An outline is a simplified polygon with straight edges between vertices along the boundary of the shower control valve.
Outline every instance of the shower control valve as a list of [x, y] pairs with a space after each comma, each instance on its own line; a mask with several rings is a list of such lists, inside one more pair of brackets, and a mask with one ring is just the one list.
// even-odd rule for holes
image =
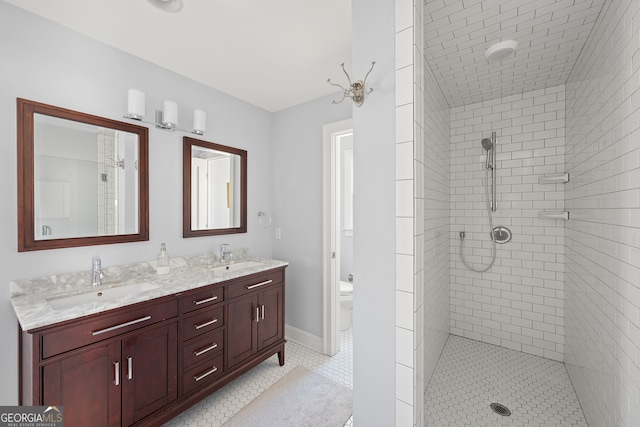
[[460, 238], [460, 240], [464, 240], [465, 236], [465, 231], [461, 231], [459, 234]]

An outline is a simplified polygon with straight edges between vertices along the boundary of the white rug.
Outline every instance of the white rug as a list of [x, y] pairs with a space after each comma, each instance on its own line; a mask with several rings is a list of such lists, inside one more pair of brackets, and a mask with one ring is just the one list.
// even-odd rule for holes
[[352, 414], [352, 390], [347, 387], [302, 366], [297, 366], [275, 383], [226, 422], [223, 427], [342, 427]]

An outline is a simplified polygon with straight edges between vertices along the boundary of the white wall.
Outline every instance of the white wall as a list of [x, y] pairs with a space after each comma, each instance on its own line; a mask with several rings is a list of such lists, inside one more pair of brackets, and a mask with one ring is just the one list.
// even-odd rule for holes
[[566, 366], [590, 426], [640, 426], [640, 124], [640, 73], [637, 61], [640, 51], [639, 35], [640, 0], [607, 1], [567, 83], [567, 123], [566, 164], [572, 180], [566, 185], [565, 201], [572, 218], [566, 225]]
[[[363, 106], [353, 110], [354, 144], [354, 270], [355, 279], [353, 331], [354, 337], [354, 393], [353, 412], [355, 426], [396, 426], [396, 405], [397, 387], [406, 387], [405, 376], [396, 384], [395, 343], [396, 308], [395, 287], [396, 219], [395, 196], [395, 146], [396, 136], [395, 113], [395, 0], [352, 0], [352, 7], [352, 61], [354, 78], [363, 78], [373, 60], [377, 64], [369, 79], [369, 84], [376, 89], [366, 100]], [[414, 384], [409, 377], [409, 388]]]
[[[526, 93], [468, 105], [451, 109], [451, 333], [532, 354], [562, 361], [564, 352], [564, 220], [537, 219], [538, 212], [546, 210], [564, 210], [564, 189], [562, 184], [537, 184], [541, 175], [564, 172], [564, 85]], [[465, 260], [477, 269], [487, 266], [491, 259], [491, 245], [484, 187], [486, 153], [481, 144], [482, 139], [490, 136], [494, 130], [497, 135], [497, 211], [492, 214], [494, 226], [507, 226], [513, 233], [512, 242], [497, 245], [496, 263], [486, 273], [475, 273], [468, 270], [461, 262], [459, 232], [465, 230]]]
[[[272, 163], [271, 144], [272, 114], [85, 37], [0, 1], [0, 88], [0, 198], [3, 202], [0, 211], [0, 281], [5, 291], [0, 293], [0, 340], [3, 344], [0, 361], [10, 374], [4, 376], [0, 389], [0, 405], [17, 404], [17, 324], [9, 299], [9, 282], [13, 280], [72, 271], [89, 270], [92, 257], [101, 256], [104, 266], [124, 264], [155, 259], [161, 242], [166, 242], [171, 256], [191, 254], [217, 249], [220, 243], [230, 243], [232, 248], [249, 247], [254, 255], [272, 257], [272, 243], [270, 231], [258, 227], [256, 211], [272, 211]], [[182, 134], [150, 129], [150, 240], [146, 242], [17, 253], [17, 231], [16, 98], [21, 97], [122, 121], [126, 106], [126, 96], [128, 88], [138, 88], [147, 93], [147, 115], [152, 116], [165, 97], [174, 100], [181, 106], [179, 120], [186, 128], [191, 120], [191, 110], [197, 107], [207, 111], [209, 130], [203, 139], [248, 150], [248, 218], [248, 233], [223, 237], [182, 238]]]
[[[332, 99], [339, 99], [339, 96], [328, 96], [277, 112], [273, 117], [273, 210], [275, 225], [281, 228], [281, 239], [273, 242], [273, 257], [290, 262], [287, 272], [286, 323], [317, 337], [322, 337], [322, 302], [323, 298], [322, 245], [322, 187], [322, 125], [350, 118], [352, 113], [352, 105], [349, 100], [337, 105], [332, 104]], [[274, 233], [273, 228], [267, 232]]]

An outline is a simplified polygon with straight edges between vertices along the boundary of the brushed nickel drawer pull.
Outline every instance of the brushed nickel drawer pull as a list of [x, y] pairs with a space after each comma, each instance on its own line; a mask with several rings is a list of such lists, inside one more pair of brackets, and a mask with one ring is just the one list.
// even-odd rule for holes
[[212, 296], [212, 297], [197, 301], [193, 300], [194, 305], [198, 305], [213, 301], [217, 300], [218, 298], [217, 294], [216, 296]]
[[260, 307], [256, 306], [256, 323], [259, 323], [260, 319], [259, 308]]
[[133, 376], [133, 370], [132, 361], [132, 357], [130, 356], [127, 357], [128, 370], [128, 374], [127, 376], [128, 380], [132, 380]]
[[217, 322], [219, 320], [216, 318], [213, 319], [207, 322], [197, 325], [194, 326], [194, 329], [197, 330], [202, 328], [213, 324]]
[[110, 327], [96, 331], [92, 332], [93, 337], [94, 336], [98, 335], [115, 330], [129, 326], [149, 320], [153, 317], [150, 316], [146, 316], [141, 318]]
[[250, 285], [246, 286], [247, 291], [248, 290], [265, 285], [269, 284], [273, 282], [274, 281], [270, 279], [270, 280], [265, 281], [252, 285]]
[[197, 382], [201, 380], [209, 375], [214, 373], [218, 370], [217, 367], [213, 366], [212, 369], [200, 375], [196, 375], [192, 378]]
[[261, 305], [261, 319], [264, 320], [265, 318], [265, 307], [264, 305], [265, 304]]
[[114, 379], [114, 384], [117, 386], [119, 386], [120, 382], [120, 374], [119, 363], [120, 362], [116, 361], [112, 363], [114, 364], [114, 370], [115, 374]]
[[198, 351], [195, 351], [194, 354], [196, 357], [201, 355], [214, 349], [218, 347], [217, 343], [213, 343], [212, 345], [208, 346], [208, 347]]

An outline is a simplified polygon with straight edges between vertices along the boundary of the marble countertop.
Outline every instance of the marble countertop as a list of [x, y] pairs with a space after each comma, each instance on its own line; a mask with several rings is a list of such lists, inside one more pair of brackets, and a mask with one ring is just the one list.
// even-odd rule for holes
[[[155, 262], [141, 263], [131, 265], [103, 268], [105, 276], [100, 287], [92, 287], [90, 270], [86, 271], [14, 281], [10, 283], [10, 299], [22, 330], [28, 331], [61, 322], [122, 307], [133, 304], [182, 292], [279, 267], [288, 266], [287, 262], [269, 259], [251, 257], [235, 262], [250, 261], [260, 262], [259, 266], [254, 266], [231, 272], [212, 270], [221, 264], [210, 264], [200, 256], [171, 259], [171, 273], [159, 276], [155, 271]], [[153, 289], [100, 302], [93, 302], [62, 309], [54, 309], [47, 300], [79, 294], [90, 293], [112, 288], [130, 285], [137, 283], [147, 283], [153, 285]]]

